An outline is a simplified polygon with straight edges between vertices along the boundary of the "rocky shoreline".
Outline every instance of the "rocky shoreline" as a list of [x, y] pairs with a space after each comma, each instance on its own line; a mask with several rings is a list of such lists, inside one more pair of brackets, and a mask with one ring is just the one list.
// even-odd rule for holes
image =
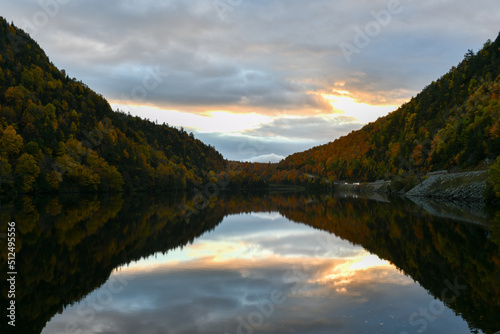
[[418, 185], [406, 193], [405, 196], [410, 197], [421, 197], [465, 201], [480, 202], [484, 202], [485, 198], [484, 194], [487, 186], [488, 171], [477, 171], [471, 172], [433, 175], [429, 176]]

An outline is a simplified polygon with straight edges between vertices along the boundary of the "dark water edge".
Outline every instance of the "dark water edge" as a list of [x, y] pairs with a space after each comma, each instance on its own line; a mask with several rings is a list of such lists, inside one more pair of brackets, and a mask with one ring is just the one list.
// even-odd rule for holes
[[[195, 202], [190, 194], [151, 196], [144, 194], [127, 197], [122, 194], [101, 196], [93, 195], [74, 195], [33, 197], [27, 196], [1, 202], [0, 211], [2, 231], [6, 231], [8, 221], [15, 221], [17, 225], [17, 260], [18, 273], [16, 285], [17, 323], [15, 331], [7, 327], [8, 332], [25, 333], [40, 333], [47, 322], [67, 305], [75, 303], [106, 282], [114, 268], [148, 256], [157, 252], [165, 252], [188, 244], [201, 235], [215, 228], [226, 216], [240, 213], [277, 211], [290, 220], [329, 232], [359, 245], [396, 265], [401, 271], [410, 276], [437, 298], [443, 300], [443, 292], [451, 281], [467, 287], [454, 301], [446, 297], [445, 304], [466, 320], [472, 331], [481, 330], [486, 333], [494, 333], [500, 329], [500, 215], [492, 208], [478, 212], [469, 212], [465, 222], [454, 218], [465, 217], [464, 208], [450, 216], [432, 211], [443, 204], [429, 205], [377, 194], [370, 195], [337, 193], [222, 193], [206, 202]], [[0, 263], [6, 269], [7, 250], [2, 246]], [[2, 296], [6, 296], [6, 286], [2, 285]], [[1, 301], [6, 308], [6, 299]]]

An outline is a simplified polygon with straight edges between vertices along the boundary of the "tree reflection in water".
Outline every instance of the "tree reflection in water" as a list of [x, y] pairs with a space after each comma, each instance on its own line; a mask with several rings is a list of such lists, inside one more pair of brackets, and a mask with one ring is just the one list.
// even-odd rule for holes
[[[188, 206], [185, 195], [177, 196], [153, 197], [143, 195], [125, 198], [120, 195], [102, 198], [81, 196], [21, 198], [2, 204], [0, 212], [3, 232], [8, 221], [15, 221], [17, 225], [17, 331], [24, 333], [39, 333], [48, 321], [66, 306], [76, 302], [106, 282], [114, 268], [148, 256], [157, 252], [165, 252], [185, 245], [214, 228], [228, 215], [244, 213], [277, 211], [290, 220], [329, 232], [358, 245], [392, 263], [466, 320], [472, 330], [479, 329], [487, 333], [493, 333], [500, 328], [500, 213], [490, 215], [491, 227], [483, 227], [432, 216], [412, 202], [395, 198], [385, 201], [321, 194], [228, 194], [222, 193], [200, 212], [191, 216], [188, 224], [179, 209], [181, 202]], [[443, 292], [447, 287], [451, 291], [454, 284], [467, 285], [466, 289], [461, 290], [460, 298], [446, 298], [452, 296]], [[7, 249], [2, 246], [0, 266], [6, 269]]]

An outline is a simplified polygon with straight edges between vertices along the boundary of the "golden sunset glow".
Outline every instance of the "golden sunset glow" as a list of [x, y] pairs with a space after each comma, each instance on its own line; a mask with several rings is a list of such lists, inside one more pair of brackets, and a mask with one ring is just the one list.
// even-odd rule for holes
[[188, 254], [191, 259], [205, 259], [213, 263], [229, 262], [238, 259], [258, 259], [265, 258], [272, 255], [272, 253], [264, 250], [258, 246], [251, 243], [239, 242], [217, 242], [210, 241], [195, 245], [189, 248]]
[[197, 243], [189, 246], [184, 249], [178, 249], [171, 251], [165, 255], [159, 255], [135, 262], [119, 269], [119, 271], [129, 273], [134, 272], [147, 271], [181, 266], [197, 266], [204, 267], [212, 265], [222, 265], [226, 267], [236, 267], [240, 266], [243, 260], [252, 262], [257, 259], [261, 260], [264, 259], [268, 262], [273, 262], [280, 258], [268, 251], [263, 249], [259, 246], [251, 243], [240, 241], [228, 241], [224, 242], [206, 241], [201, 243]]
[[318, 283], [339, 292], [344, 293], [348, 291], [348, 286], [358, 281], [370, 279], [369, 271], [375, 269], [394, 269], [394, 266], [387, 261], [365, 251], [354, 257], [346, 260], [329, 258], [307, 257], [294, 257], [282, 256], [251, 242], [237, 241], [206, 241], [190, 245], [185, 250], [178, 249], [171, 251], [168, 255], [160, 255], [132, 263], [118, 270], [122, 273], [131, 273], [176, 268], [206, 268], [216, 266], [221, 266], [225, 268], [235, 268], [272, 267], [278, 264], [290, 263], [290, 268], [294, 268], [301, 263], [305, 264], [301, 271], [304, 278], [302, 283]]
[[361, 123], [366, 123], [374, 121], [378, 118], [386, 115], [390, 112], [397, 109], [397, 105], [372, 105], [359, 101], [355, 98], [350, 96], [350, 92], [343, 90], [334, 90], [332, 94], [320, 94], [324, 99], [328, 101], [336, 112], [340, 112], [346, 116], [351, 116], [357, 118]]
[[174, 110], [166, 110], [151, 106], [131, 105], [123, 105], [119, 104], [113, 104], [114, 109], [126, 110], [130, 110], [133, 115], [148, 119], [153, 122], [158, 121], [158, 123], [166, 123], [173, 126], [179, 126], [182, 124], [190, 124], [185, 128], [190, 131], [194, 130], [201, 133], [236, 133], [251, 129], [257, 128], [258, 126], [272, 121], [273, 117], [263, 115], [255, 113], [248, 113], [244, 114], [223, 110], [208, 110], [202, 113], [191, 113]]
[[370, 269], [376, 267], [391, 267], [392, 265], [387, 261], [381, 259], [375, 255], [367, 253], [363, 253], [363, 254], [355, 258], [333, 268], [333, 273], [324, 277], [327, 280], [336, 280], [340, 278], [345, 280], [349, 277], [354, 276], [356, 272], [365, 270]]
[[[2, 16], [24, 29], [42, 45], [54, 64], [104, 97], [111, 105], [133, 115], [187, 130], [204, 143], [214, 147], [229, 161], [260, 161], [263, 156], [286, 157], [336, 140], [393, 111], [416, 95], [432, 80], [441, 76], [457, 63], [468, 49], [477, 50], [486, 40], [495, 38], [498, 33], [499, 10], [488, 0], [481, 6], [465, 1], [454, 3], [453, 9], [430, 2], [413, 2], [414, 8], [399, 12], [376, 33], [371, 32], [360, 48], [356, 26], [363, 36], [375, 22], [369, 13], [384, 13], [386, 5], [376, 1], [344, 1], [341, 6], [338, 2], [318, 0], [313, 4], [281, 7], [282, 3], [274, 1], [211, 1], [152, 0], [148, 1], [125, 1], [123, 6], [108, 6], [106, 1], [98, 2], [98, 15], [84, 2], [72, 2], [72, 6], [56, 6], [55, 13], [45, 13], [36, 1], [4, 1]], [[250, 140], [269, 142], [260, 150], [241, 150]], [[43, 15], [50, 17], [50, 24], [30, 21]], [[454, 35], [464, 38], [449, 38], [449, 21], [458, 23], [453, 27]], [[263, 18], [280, 12], [280, 17]], [[62, 8], [66, 15], [57, 15]], [[73, 15], [79, 20], [67, 20]]]
[[344, 286], [350, 284], [360, 272], [362, 272], [376, 268], [393, 268], [393, 265], [387, 261], [365, 251], [361, 254], [340, 264], [330, 267], [327, 271], [322, 273], [322, 275], [316, 278], [316, 282], [326, 284], [330, 283], [334, 286]]
[[[133, 105], [125, 105], [118, 102], [112, 104], [113, 109], [128, 110], [134, 115], [148, 119], [153, 122], [164, 123], [174, 126], [179, 126], [183, 124], [189, 124], [189, 127], [184, 127], [189, 131], [195, 131], [199, 133], [213, 133], [240, 134], [250, 130], [256, 129], [262, 126], [280, 118], [276, 109], [268, 110], [260, 110], [256, 112], [239, 108], [235, 111], [231, 110], [204, 110], [199, 109], [196, 113], [164, 109], [155, 106]], [[317, 93], [313, 93], [326, 102], [331, 106], [335, 114], [340, 114], [347, 117], [352, 117], [356, 119], [361, 123], [366, 123], [374, 121], [379, 117], [384, 116], [393, 110], [397, 109], [397, 105], [372, 105], [361, 101], [353, 97], [351, 93], [345, 90], [334, 90], [332, 94]], [[300, 114], [308, 115], [309, 109], [302, 112], [297, 111], [297, 115], [287, 115], [288, 119], [298, 119], [307, 117]], [[323, 111], [316, 117], [323, 117]]]

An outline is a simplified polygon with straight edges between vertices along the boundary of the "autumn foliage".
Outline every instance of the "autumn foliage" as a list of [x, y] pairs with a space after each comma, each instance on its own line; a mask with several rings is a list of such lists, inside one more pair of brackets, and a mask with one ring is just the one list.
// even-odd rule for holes
[[332, 180], [347, 180], [370, 181], [408, 173], [418, 174], [445, 169], [464, 169], [483, 165], [494, 160], [500, 153], [500, 37], [494, 42], [488, 41], [477, 54], [469, 50], [462, 62], [436, 81], [427, 86], [422, 92], [395, 111], [362, 128], [332, 142], [288, 157], [277, 167], [282, 170], [295, 170], [320, 176]]
[[113, 111], [105, 99], [91, 90], [83, 83], [68, 77], [65, 72], [56, 68], [36, 43], [21, 30], [0, 18], [0, 190], [6, 192], [101, 192], [131, 190], [183, 190], [203, 183], [211, 171], [222, 170], [226, 163], [221, 155], [212, 147], [206, 145], [189, 134], [165, 124], [161, 125], [122, 113]]

